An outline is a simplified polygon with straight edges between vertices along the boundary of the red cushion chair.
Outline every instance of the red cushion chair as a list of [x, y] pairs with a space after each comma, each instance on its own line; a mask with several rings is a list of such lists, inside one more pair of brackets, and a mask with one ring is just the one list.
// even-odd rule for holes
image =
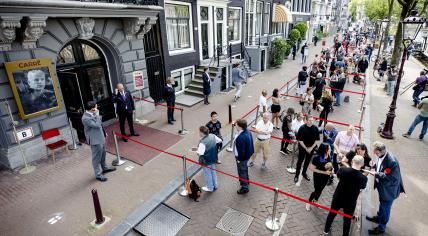
[[[56, 137], [62, 138], [58, 128], [54, 128], [54, 129], [47, 130], [42, 132], [42, 138], [45, 142], [45, 146], [47, 147], [49, 153], [49, 151], [52, 153], [53, 163], [55, 163], [55, 150], [62, 148], [66, 149], [68, 154], [69, 152], [69, 151], [67, 147], [67, 143], [65, 140], [61, 139], [58, 140]], [[54, 138], [56, 139], [53, 141], [50, 140]]]

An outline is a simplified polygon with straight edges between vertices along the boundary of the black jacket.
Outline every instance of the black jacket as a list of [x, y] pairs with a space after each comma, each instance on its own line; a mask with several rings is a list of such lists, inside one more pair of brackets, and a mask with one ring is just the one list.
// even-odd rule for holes
[[115, 104], [116, 102], [116, 113], [130, 112], [131, 111], [135, 110], [135, 107], [133, 99], [131, 93], [128, 91], [124, 91], [125, 96], [124, 97], [119, 93], [117, 94], [113, 94], [112, 99]]
[[173, 87], [165, 86], [164, 89], [164, 98], [166, 102], [175, 102], [175, 97], [176, 99], [174, 85]]

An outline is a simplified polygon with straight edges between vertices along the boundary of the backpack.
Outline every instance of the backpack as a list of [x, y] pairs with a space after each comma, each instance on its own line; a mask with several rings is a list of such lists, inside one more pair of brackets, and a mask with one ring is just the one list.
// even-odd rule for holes
[[188, 197], [192, 199], [197, 202], [200, 202], [197, 199], [200, 197], [201, 193], [201, 189], [200, 187], [194, 179], [190, 180], [191, 179], [187, 178], [186, 183], [186, 189], [188, 193]]
[[350, 97], [349, 96], [345, 96], [344, 98], [344, 102], [349, 103]]

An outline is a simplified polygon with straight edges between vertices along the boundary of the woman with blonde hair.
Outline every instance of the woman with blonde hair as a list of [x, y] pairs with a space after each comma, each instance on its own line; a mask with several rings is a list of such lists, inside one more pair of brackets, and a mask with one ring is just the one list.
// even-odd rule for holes
[[320, 118], [318, 126], [319, 127], [321, 126], [324, 121], [324, 126], [326, 125], [327, 121], [328, 115], [332, 109], [333, 102], [334, 98], [333, 97], [330, 89], [325, 89], [323, 92], [321, 99], [320, 105], [322, 110], [320, 114]]
[[303, 104], [302, 107], [302, 113], [305, 115], [310, 115], [311, 113], [311, 109], [312, 105], [314, 102], [314, 98], [313, 91], [311, 87], [309, 87], [306, 89], [306, 93], [303, 94], [302, 99]]

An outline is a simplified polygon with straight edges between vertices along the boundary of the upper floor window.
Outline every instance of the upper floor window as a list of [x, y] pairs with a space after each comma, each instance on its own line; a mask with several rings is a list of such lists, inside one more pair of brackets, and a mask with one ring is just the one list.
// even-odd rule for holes
[[229, 8], [228, 11], [228, 40], [231, 41], [238, 41], [242, 38], [240, 36], [241, 34], [241, 9], [235, 8]]
[[165, 4], [165, 15], [166, 21], [167, 35], [168, 47], [170, 51], [181, 49], [191, 48], [191, 43], [190, 32], [191, 28], [190, 7], [189, 5]]
[[270, 3], [266, 3], [265, 6], [264, 13], [263, 26], [264, 24], [263, 29], [263, 33], [265, 34], [269, 34], [270, 20], [271, 5]]
[[263, 22], [262, 18], [263, 2], [259, 1], [257, 1], [256, 6], [256, 14], [255, 31], [256, 35], [260, 35], [262, 32], [262, 22]]

